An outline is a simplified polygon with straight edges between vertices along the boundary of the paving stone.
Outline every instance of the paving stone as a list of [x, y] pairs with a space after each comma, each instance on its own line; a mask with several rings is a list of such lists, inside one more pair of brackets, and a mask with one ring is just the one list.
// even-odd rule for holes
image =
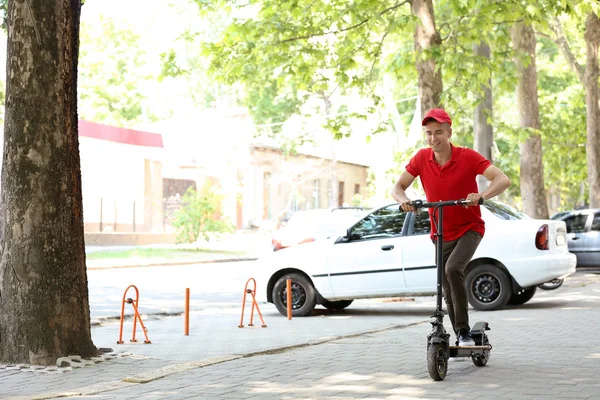
[[[600, 308], [600, 275], [587, 278], [586, 286], [569, 286], [568, 279], [558, 291], [538, 293], [530, 303], [493, 312], [470, 312], [472, 320], [489, 320], [492, 330], [488, 332], [493, 346], [489, 365], [476, 368], [469, 359], [449, 363], [448, 375], [443, 382], [433, 382], [427, 371], [425, 337], [431, 325], [411, 323], [403, 327], [373, 324], [374, 317], [363, 311], [353, 314], [351, 309], [339, 315], [349, 318], [349, 322], [380, 331], [336, 339], [329, 336], [339, 336], [326, 331], [340, 321], [317, 316], [287, 321], [283, 318], [274, 322], [255, 339], [235, 329], [211, 332], [209, 327], [193, 341], [174, 338], [173, 333], [181, 330], [181, 319], [153, 320], [153, 331], [159, 331], [162, 323], [171, 333], [162, 341], [157, 334], [152, 345], [140, 345], [124, 352], [109, 352], [103, 356], [104, 362], [65, 372], [55, 366], [54, 374], [27, 374], [22, 370], [0, 369], [1, 394], [13, 399], [68, 396], [72, 398], [127, 399], [159, 398], [167, 400], [189, 398], [226, 399], [382, 399], [433, 398], [456, 399], [472, 398], [500, 400], [509, 399], [564, 398], [593, 399], [600, 390], [597, 378], [600, 346], [592, 336]], [[399, 317], [412, 312], [425, 321], [432, 309], [430, 303], [395, 304], [387, 311]], [[282, 333], [290, 323], [310, 340], [295, 342], [299, 347], [289, 347], [291, 341], [282, 340]], [[275, 343], [284, 343], [289, 349], [264, 353], [265, 343], [272, 349]], [[181, 358], [206, 353], [207, 348], [214, 356], [182, 362]], [[223, 353], [217, 343], [229, 343], [236, 353]], [[225, 314], [210, 319], [227, 318], [235, 328], [237, 317]], [[314, 332], [319, 332], [327, 340], [317, 340]], [[569, 336], [569, 344], [560, 343]], [[337, 325], [341, 330], [351, 328]]]

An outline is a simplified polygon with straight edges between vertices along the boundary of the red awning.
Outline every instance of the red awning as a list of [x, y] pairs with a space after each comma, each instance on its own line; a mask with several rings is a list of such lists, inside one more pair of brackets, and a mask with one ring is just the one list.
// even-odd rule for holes
[[157, 147], [164, 148], [161, 134], [147, 132], [111, 126], [81, 120], [80, 119], [78, 127], [80, 136], [93, 138], [115, 142], [132, 145], [151, 147]]

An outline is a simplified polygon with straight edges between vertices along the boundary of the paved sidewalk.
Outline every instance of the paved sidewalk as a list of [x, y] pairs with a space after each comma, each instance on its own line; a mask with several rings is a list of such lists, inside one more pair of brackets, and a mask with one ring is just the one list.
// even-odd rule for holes
[[432, 312], [433, 298], [422, 298], [415, 301], [390, 303], [363, 301], [338, 314], [318, 311], [313, 316], [288, 320], [266, 305], [262, 308], [268, 328], [262, 328], [255, 313], [255, 327], [238, 328], [240, 308], [191, 316], [190, 337], [183, 336], [183, 318], [177, 317], [146, 322], [152, 344], [131, 344], [119, 346], [114, 344], [119, 326], [108, 326], [92, 329], [96, 346], [109, 346], [118, 351], [127, 350], [133, 354], [80, 369], [53, 374], [0, 369], [0, 398], [15, 399], [52, 398], [139, 399], [351, 399], [475, 398], [482, 399], [599, 399], [600, 345], [594, 335], [600, 310], [600, 274], [579, 271], [558, 290], [538, 293], [531, 302], [523, 306], [487, 313], [471, 311], [472, 321], [485, 320], [491, 322], [490, 340], [494, 347], [488, 367], [475, 367], [468, 359], [451, 359], [447, 378], [441, 382], [433, 382], [427, 373], [425, 337], [430, 328], [425, 321]]

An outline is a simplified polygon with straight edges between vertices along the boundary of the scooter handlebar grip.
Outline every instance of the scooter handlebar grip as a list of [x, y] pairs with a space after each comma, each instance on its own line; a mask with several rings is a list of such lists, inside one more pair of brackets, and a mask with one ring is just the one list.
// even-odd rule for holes
[[423, 206], [423, 201], [421, 200], [413, 200], [415, 201], [408, 202], [408, 205], [418, 208], [424, 207]]

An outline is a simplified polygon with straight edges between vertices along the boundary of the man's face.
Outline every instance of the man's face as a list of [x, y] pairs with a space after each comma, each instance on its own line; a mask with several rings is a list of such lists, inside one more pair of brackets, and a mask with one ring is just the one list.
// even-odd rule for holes
[[452, 133], [450, 126], [446, 123], [440, 123], [434, 120], [429, 120], [424, 127], [424, 132], [425, 130], [428, 145], [436, 152], [442, 151], [447, 146]]

